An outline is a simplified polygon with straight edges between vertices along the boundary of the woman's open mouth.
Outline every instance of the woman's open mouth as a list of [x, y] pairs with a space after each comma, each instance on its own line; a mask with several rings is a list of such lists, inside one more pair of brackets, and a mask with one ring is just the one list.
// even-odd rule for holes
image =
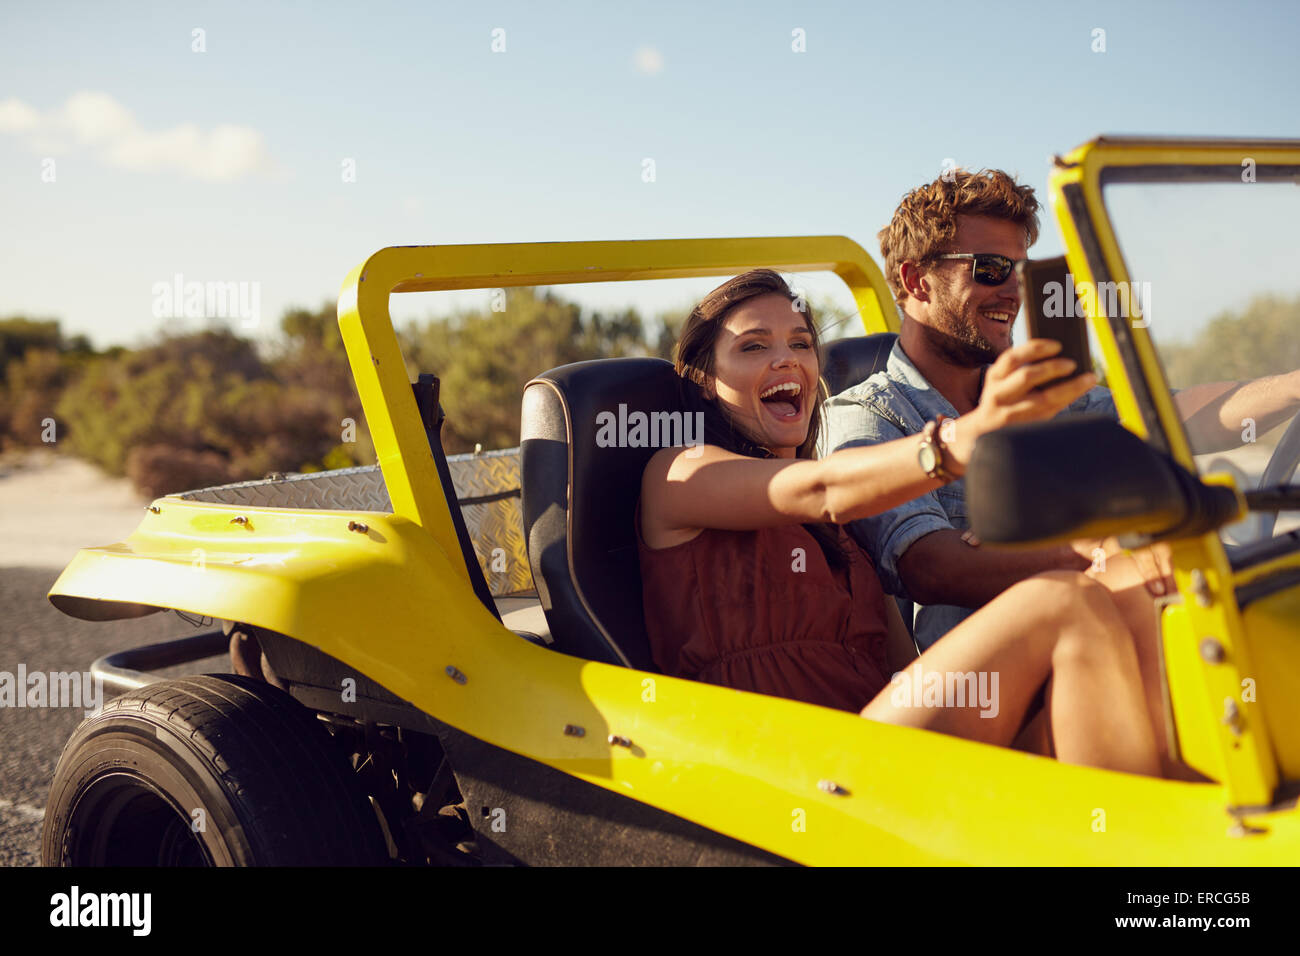
[[760, 394], [760, 401], [772, 416], [783, 423], [796, 422], [802, 415], [802, 386], [793, 380], [774, 384]]

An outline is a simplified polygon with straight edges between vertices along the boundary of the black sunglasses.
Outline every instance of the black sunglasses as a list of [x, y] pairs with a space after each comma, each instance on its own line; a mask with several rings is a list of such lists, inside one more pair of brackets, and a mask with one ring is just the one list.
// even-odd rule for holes
[[998, 286], [1004, 283], [1014, 270], [1015, 260], [996, 254], [946, 254], [937, 256], [936, 259], [972, 259], [972, 277], [976, 283], [988, 286]]

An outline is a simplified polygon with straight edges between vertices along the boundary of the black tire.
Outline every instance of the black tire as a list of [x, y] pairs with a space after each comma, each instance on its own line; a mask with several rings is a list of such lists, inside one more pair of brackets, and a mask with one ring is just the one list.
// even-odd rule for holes
[[206, 675], [158, 682], [116, 698], [78, 727], [62, 752], [51, 787], [42, 836], [42, 859], [46, 866], [374, 865], [388, 862], [384, 839], [367, 797], [356, 787], [346, 758], [314, 715], [284, 692], [256, 680], [232, 675]]

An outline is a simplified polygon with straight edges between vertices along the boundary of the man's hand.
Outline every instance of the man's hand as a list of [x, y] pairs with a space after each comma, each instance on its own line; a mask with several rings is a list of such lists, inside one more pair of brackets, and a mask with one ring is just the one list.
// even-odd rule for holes
[[1086, 563], [1085, 567], [1091, 573], [1104, 571], [1106, 562], [1112, 558], [1123, 553], [1122, 548], [1115, 537], [1103, 539], [1080, 539], [1070, 542], [1070, 548]]
[[1172, 566], [1171, 549], [1167, 543], [1159, 543], [1149, 547], [1139, 549], [1130, 553], [1145, 581], [1148, 592], [1157, 598], [1175, 590], [1172, 574]]
[[1037, 391], [1036, 386], [1061, 378], [1075, 370], [1076, 362], [1065, 358], [1051, 358], [1061, 350], [1061, 342], [1047, 339], [1033, 339], [1004, 351], [988, 369], [978, 407], [954, 422], [951, 438], [941, 435], [949, 451], [963, 473], [978, 438], [983, 434], [1012, 424], [1045, 420], [1057, 414], [1095, 385], [1097, 376], [1090, 372]]
[[1160, 597], [1174, 590], [1170, 547], [1163, 543], [1127, 552], [1120, 545], [1115, 537], [1104, 539], [1083, 539], [1072, 542], [1071, 547], [1080, 557], [1087, 560], [1091, 565], [1085, 573], [1105, 583], [1108, 562], [1129, 560], [1142, 578], [1147, 591], [1154, 597]]

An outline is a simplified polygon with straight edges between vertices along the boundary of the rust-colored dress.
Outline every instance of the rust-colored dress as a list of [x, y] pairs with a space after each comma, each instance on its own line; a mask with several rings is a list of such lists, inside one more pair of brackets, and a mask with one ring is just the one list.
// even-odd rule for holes
[[831, 570], [817, 541], [799, 524], [744, 532], [706, 529], [689, 542], [663, 549], [650, 549], [641, 536], [638, 506], [636, 524], [646, 626], [655, 663], [666, 674], [858, 712], [888, 683], [887, 628], [882, 587], [867, 554], [840, 529], [841, 544], [851, 556], [848, 569]]

